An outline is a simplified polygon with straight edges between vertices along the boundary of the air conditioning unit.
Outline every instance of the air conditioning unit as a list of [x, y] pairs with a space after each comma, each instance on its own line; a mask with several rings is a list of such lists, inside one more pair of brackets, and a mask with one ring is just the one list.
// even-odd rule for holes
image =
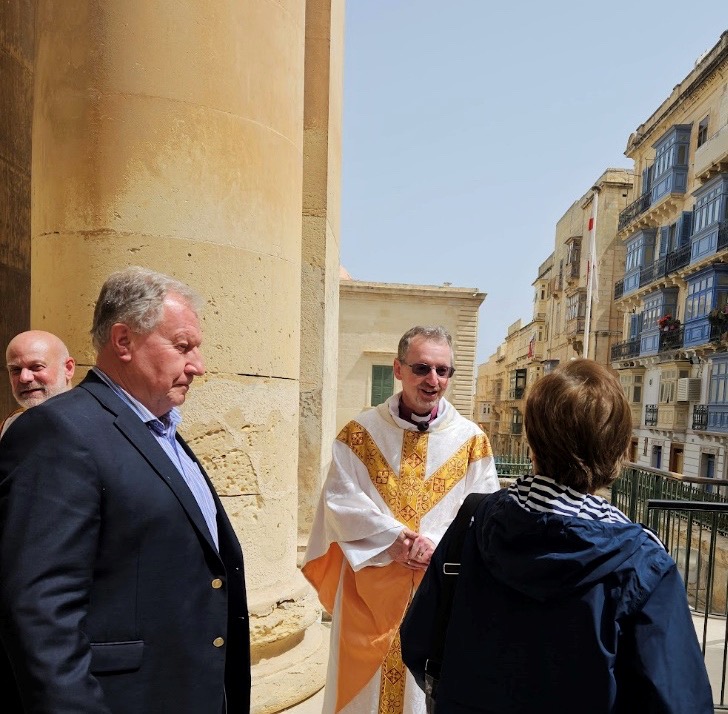
[[677, 397], [676, 401], [681, 402], [694, 402], [700, 400], [701, 388], [701, 378], [680, 378], [677, 382]]

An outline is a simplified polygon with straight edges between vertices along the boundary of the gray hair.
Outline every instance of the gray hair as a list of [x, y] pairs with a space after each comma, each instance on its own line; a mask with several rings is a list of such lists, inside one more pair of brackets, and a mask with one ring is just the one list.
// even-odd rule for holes
[[171, 293], [178, 295], [197, 312], [201, 309], [203, 302], [200, 296], [187, 285], [167, 275], [137, 266], [133, 266], [113, 273], [109, 276], [102, 287], [95, 307], [91, 332], [93, 344], [98, 351], [109, 341], [112, 327], [116, 322], [128, 325], [132, 330], [141, 334], [148, 334], [156, 327], [162, 317], [164, 300]]
[[452, 361], [454, 362], [454, 355], [451, 336], [447, 329], [440, 325], [435, 326], [415, 326], [408, 330], [401, 338], [399, 342], [397, 358], [400, 362], [404, 362], [412, 340], [417, 337], [421, 337], [427, 340], [447, 344], [450, 348]]

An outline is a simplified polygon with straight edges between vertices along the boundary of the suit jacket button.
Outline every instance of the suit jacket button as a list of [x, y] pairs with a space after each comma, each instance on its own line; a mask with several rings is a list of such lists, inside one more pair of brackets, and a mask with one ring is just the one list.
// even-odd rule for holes
[[222, 637], [218, 637], [213, 640], [213, 645], [218, 648], [223, 646], [224, 644], [224, 640]]
[[221, 579], [220, 578], [216, 578], [211, 581], [211, 585], [213, 589], [219, 589], [222, 587], [223, 583]]

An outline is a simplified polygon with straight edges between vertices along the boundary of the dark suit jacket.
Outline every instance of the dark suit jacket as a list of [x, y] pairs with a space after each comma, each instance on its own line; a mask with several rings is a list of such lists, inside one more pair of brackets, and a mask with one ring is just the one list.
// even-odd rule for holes
[[[92, 373], [78, 387], [27, 411], [9, 430], [0, 444], [0, 683], [3, 711], [57, 714], [221, 714], [226, 699], [229, 714], [249, 712], [250, 682], [249, 638], [242, 551], [230, 523], [210, 484], [218, 511], [219, 553], [215, 548], [197, 503], [174, 465], [139, 418]], [[24, 708], [5, 708], [18, 692]]]

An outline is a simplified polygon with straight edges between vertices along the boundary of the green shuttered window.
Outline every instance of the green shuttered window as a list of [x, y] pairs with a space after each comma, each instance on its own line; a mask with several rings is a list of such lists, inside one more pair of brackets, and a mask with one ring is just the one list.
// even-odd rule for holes
[[385, 401], [393, 394], [394, 388], [394, 383], [393, 368], [391, 365], [387, 366], [381, 365], [372, 365], [372, 375], [371, 406], [376, 406]]

